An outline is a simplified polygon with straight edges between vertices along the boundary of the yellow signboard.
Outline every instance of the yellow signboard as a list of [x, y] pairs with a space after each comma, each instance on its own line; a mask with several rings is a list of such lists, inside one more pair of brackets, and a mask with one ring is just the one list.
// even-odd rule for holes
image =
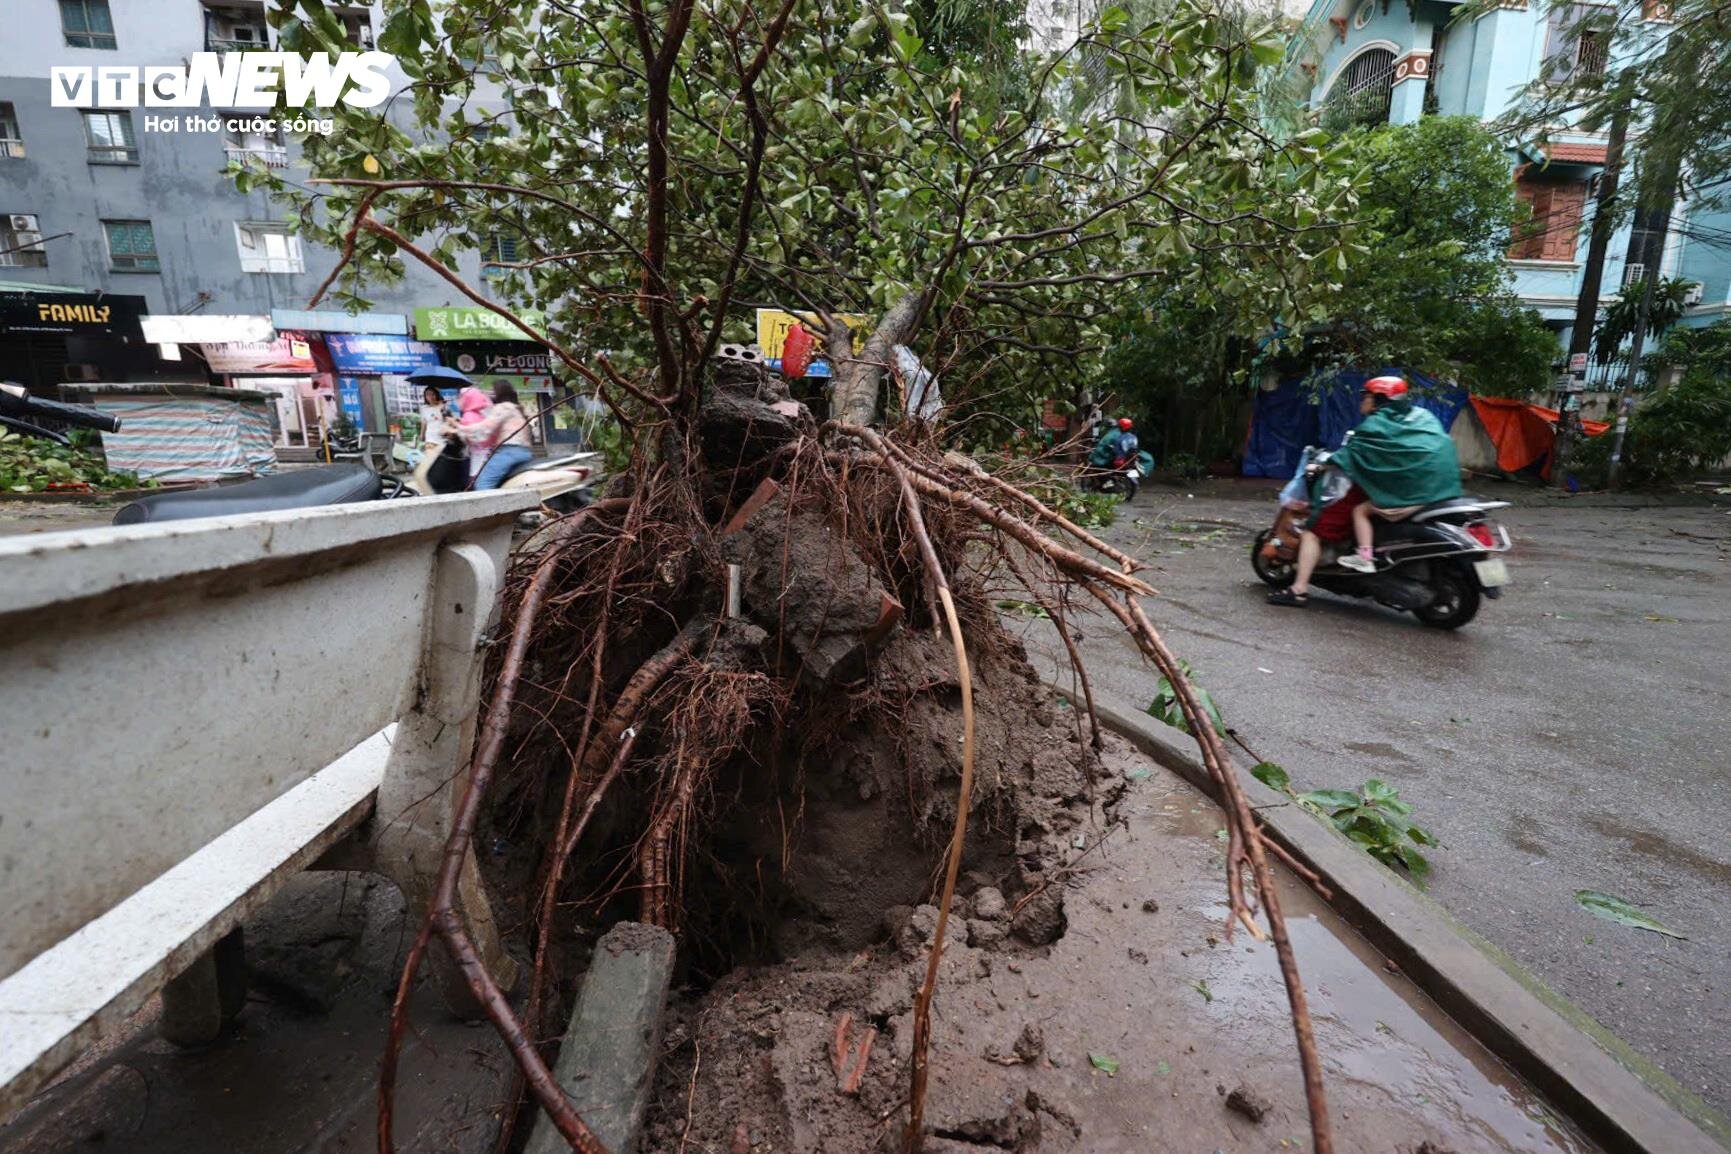
[[[787, 335], [797, 322], [802, 322], [820, 338], [823, 332], [821, 318], [811, 313], [802, 312], [797, 314], [777, 309], [760, 308], [756, 310], [757, 330], [757, 343], [760, 351], [766, 360], [777, 360], [781, 358]], [[856, 334], [870, 330], [870, 318], [860, 314], [840, 314], [839, 318]], [[821, 352], [821, 338], [818, 346]]]

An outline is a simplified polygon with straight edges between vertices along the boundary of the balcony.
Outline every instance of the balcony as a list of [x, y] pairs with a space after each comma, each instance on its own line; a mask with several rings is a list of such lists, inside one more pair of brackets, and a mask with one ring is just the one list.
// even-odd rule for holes
[[214, 32], [207, 32], [205, 40], [205, 50], [218, 53], [259, 51], [269, 50], [268, 35], [264, 28], [254, 28], [245, 30], [231, 29], [220, 35]]
[[255, 164], [268, 168], [283, 168], [289, 166], [289, 152], [283, 145], [240, 145], [228, 144], [224, 149], [227, 160], [242, 164]]
[[24, 158], [26, 154], [24, 143], [21, 139], [10, 139], [0, 138], [0, 158], [16, 159]]

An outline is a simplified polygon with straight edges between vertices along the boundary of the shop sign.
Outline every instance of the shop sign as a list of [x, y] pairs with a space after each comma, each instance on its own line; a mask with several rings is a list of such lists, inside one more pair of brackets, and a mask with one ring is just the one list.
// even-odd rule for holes
[[316, 368], [309, 342], [300, 334], [285, 333], [266, 341], [237, 341], [201, 344], [201, 349], [211, 372], [229, 374], [262, 373], [272, 374], [291, 373], [313, 373]]
[[270, 318], [276, 328], [297, 331], [373, 334], [407, 336], [409, 332], [407, 319], [399, 314], [385, 314], [365, 313], [352, 315], [346, 312], [329, 310], [309, 310], [280, 308], [271, 310]]
[[142, 317], [140, 323], [144, 340], [157, 344], [213, 344], [245, 342], [271, 342], [277, 335], [269, 317], [253, 315], [192, 314], [188, 315], [161, 314]]
[[498, 374], [528, 376], [547, 376], [552, 374], [552, 354], [545, 349], [523, 350], [497, 350], [477, 347], [457, 349], [447, 348], [441, 351], [444, 362], [466, 374]]
[[[490, 340], [533, 341], [513, 322], [493, 310], [476, 307], [423, 307], [414, 310], [415, 335], [423, 340]], [[542, 314], [533, 310], [525, 310], [520, 314], [525, 323], [536, 329], [542, 326]]]
[[[798, 322], [814, 330], [814, 335], [822, 335], [822, 320], [815, 314], [802, 312], [797, 314], [779, 309], [761, 308], [756, 309], [757, 343], [764, 358], [775, 362], [778, 368], [787, 334]], [[838, 317], [851, 331], [857, 334], [870, 328], [870, 318], [859, 314], [843, 314]]]
[[437, 352], [431, 345], [404, 337], [376, 334], [331, 333], [326, 335], [325, 341], [334, 368], [340, 373], [386, 374], [411, 373], [417, 369], [438, 364]]
[[337, 378], [337, 399], [340, 412], [348, 417], [357, 428], [364, 427], [364, 422], [360, 380], [354, 377], [342, 376]]
[[141, 339], [140, 318], [149, 308], [143, 296], [46, 292], [0, 292], [0, 332], [75, 335], [106, 335], [124, 338]]

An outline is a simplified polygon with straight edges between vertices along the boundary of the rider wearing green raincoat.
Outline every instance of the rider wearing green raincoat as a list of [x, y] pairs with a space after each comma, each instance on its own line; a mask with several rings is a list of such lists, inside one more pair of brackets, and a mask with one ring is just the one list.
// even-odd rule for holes
[[1372, 514], [1400, 520], [1420, 507], [1462, 495], [1458, 455], [1451, 437], [1432, 413], [1413, 404], [1405, 380], [1397, 376], [1380, 376], [1366, 381], [1361, 405], [1366, 416], [1341, 448], [1334, 453], [1330, 463], [1345, 473], [1366, 495], [1366, 502], [1353, 510], [1354, 535], [1358, 545], [1357, 555], [1340, 558], [1341, 566], [1364, 572], [1374, 571]]
[[1365, 395], [1372, 409], [1330, 461], [1348, 475], [1365, 493], [1371, 505], [1382, 511], [1421, 506], [1461, 495], [1459, 458], [1453, 441], [1434, 414], [1413, 404], [1404, 380], [1397, 377], [1377, 377], [1366, 383]]

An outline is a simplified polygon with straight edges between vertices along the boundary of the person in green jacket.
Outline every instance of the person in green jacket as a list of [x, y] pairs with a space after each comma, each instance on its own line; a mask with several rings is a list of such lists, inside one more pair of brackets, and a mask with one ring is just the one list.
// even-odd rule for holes
[[1360, 406], [1365, 418], [1330, 460], [1364, 491], [1368, 499], [1351, 512], [1358, 553], [1340, 559], [1341, 566], [1366, 573], [1375, 571], [1372, 514], [1388, 520], [1400, 520], [1426, 505], [1461, 495], [1460, 470], [1455, 443], [1433, 413], [1413, 405], [1407, 382], [1399, 376], [1378, 376], [1366, 381]]

